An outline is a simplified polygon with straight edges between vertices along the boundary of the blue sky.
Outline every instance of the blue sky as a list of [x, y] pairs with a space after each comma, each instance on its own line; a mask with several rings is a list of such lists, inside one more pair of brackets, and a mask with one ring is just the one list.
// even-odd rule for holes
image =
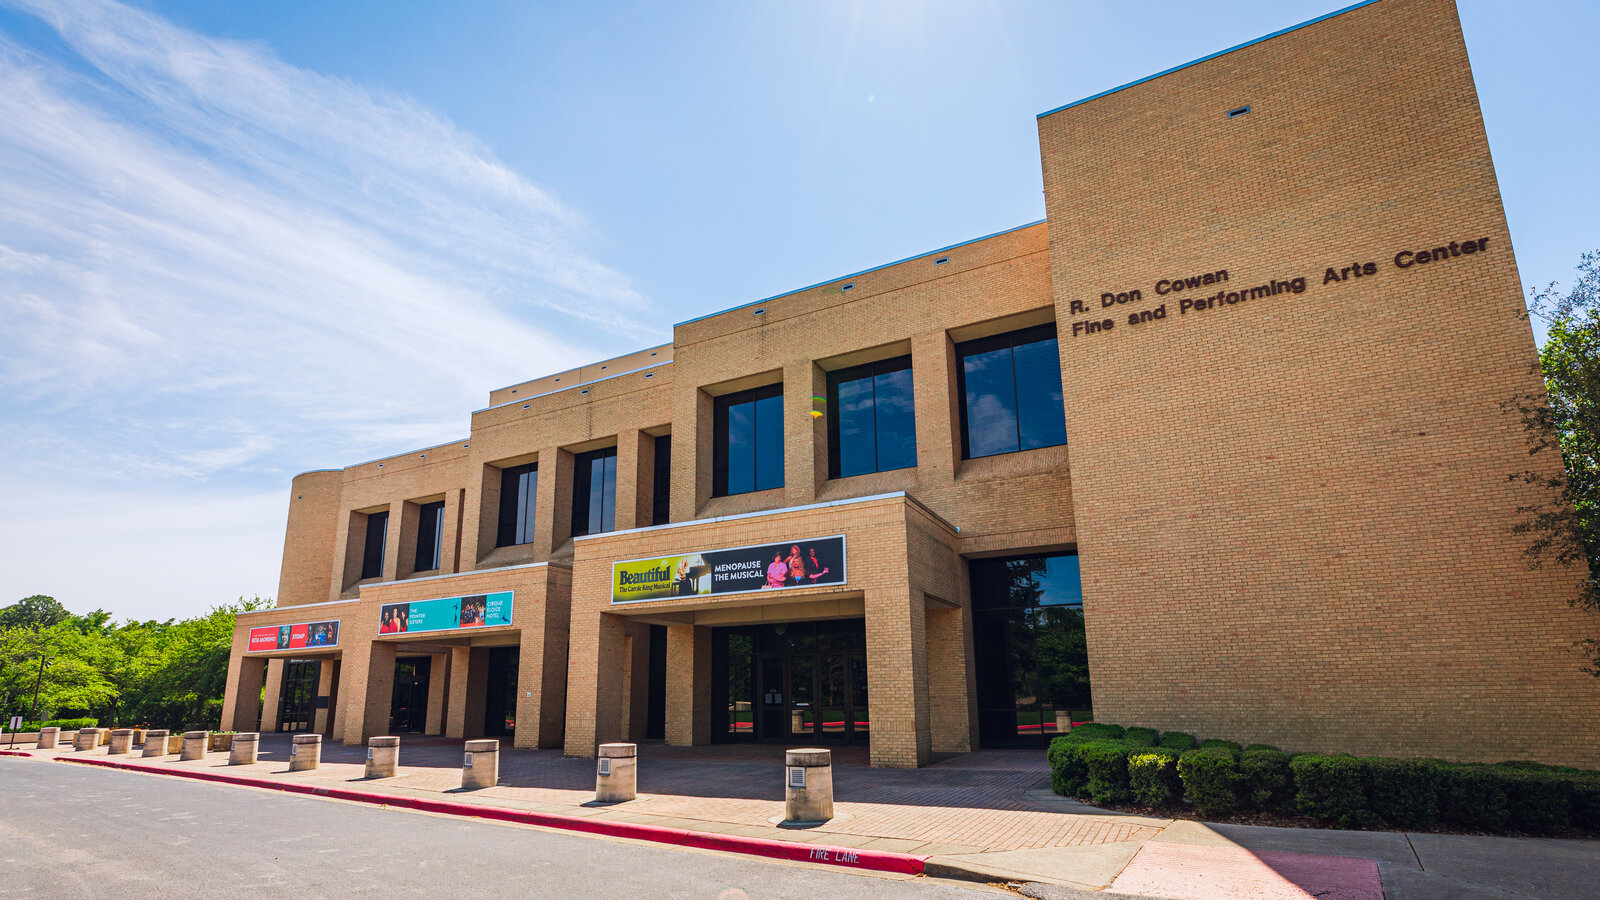
[[[1335, 9], [1327, 2], [912, 3], [585, 4], [349, 2], [0, 2], [0, 480], [0, 601], [49, 592], [77, 611], [102, 606], [124, 617], [182, 616], [241, 595], [275, 594], [289, 478], [305, 469], [341, 466], [462, 437], [492, 388], [669, 339], [671, 323], [1043, 217], [1035, 114]], [[1524, 282], [1569, 281], [1579, 251], [1600, 247], [1600, 182], [1594, 170], [1600, 66], [1587, 43], [1600, 27], [1595, 3], [1510, 4], [1462, 0], [1461, 14]]]

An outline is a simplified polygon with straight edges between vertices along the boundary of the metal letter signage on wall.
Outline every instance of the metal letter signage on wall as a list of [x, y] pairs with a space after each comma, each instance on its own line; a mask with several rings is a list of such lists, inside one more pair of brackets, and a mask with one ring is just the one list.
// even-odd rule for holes
[[433, 599], [403, 603], [385, 604], [380, 609], [380, 635], [443, 631], [483, 627], [511, 625], [514, 591], [492, 593]]
[[844, 534], [742, 547], [717, 549], [674, 556], [613, 562], [613, 604], [697, 596], [727, 595], [828, 585], [846, 584], [846, 540]]
[[320, 622], [291, 624], [250, 628], [248, 635], [247, 652], [259, 652], [289, 649], [336, 647], [338, 643], [340, 620], [329, 620]]

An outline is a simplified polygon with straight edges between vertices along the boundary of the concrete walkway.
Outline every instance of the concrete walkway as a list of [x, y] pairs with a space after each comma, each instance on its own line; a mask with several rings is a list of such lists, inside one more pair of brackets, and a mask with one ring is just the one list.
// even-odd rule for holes
[[[1048, 771], [1041, 751], [988, 751], [951, 757], [919, 770], [870, 768], [863, 747], [835, 750], [836, 818], [805, 829], [778, 827], [783, 814], [782, 747], [758, 745], [675, 748], [648, 742], [639, 747], [639, 799], [623, 804], [593, 806], [594, 761], [562, 758], [558, 751], [502, 750], [499, 786], [460, 792], [461, 741], [404, 736], [399, 775], [391, 779], [364, 781], [365, 748], [324, 743], [322, 768], [309, 772], [288, 773], [289, 735], [264, 734], [258, 764], [228, 767], [224, 752], [184, 763], [172, 755], [143, 761], [136, 753], [119, 759], [176, 768], [211, 768], [268, 780], [347, 787], [402, 797], [422, 797], [696, 831], [924, 855], [928, 875], [1027, 884], [1024, 892], [1040, 898], [1110, 897], [1377, 900], [1556, 898], [1600, 898], [1600, 842], [1270, 828], [1199, 823], [1107, 812], [1056, 796], [1048, 789]], [[27, 747], [36, 757], [105, 757], [108, 749], [37, 751]]]

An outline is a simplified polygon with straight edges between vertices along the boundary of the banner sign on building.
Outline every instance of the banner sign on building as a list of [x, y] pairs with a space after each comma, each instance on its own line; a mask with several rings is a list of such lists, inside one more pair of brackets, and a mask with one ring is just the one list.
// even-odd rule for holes
[[513, 591], [499, 592], [383, 605], [380, 610], [380, 635], [443, 631], [471, 628], [510, 625], [512, 621]]
[[838, 585], [846, 583], [846, 558], [845, 535], [831, 536], [744, 547], [719, 549], [676, 556], [613, 562], [613, 604], [681, 597], [734, 594], [822, 585]]
[[332, 620], [320, 622], [257, 627], [249, 629], [247, 652], [326, 647], [336, 647], [338, 643], [340, 620]]

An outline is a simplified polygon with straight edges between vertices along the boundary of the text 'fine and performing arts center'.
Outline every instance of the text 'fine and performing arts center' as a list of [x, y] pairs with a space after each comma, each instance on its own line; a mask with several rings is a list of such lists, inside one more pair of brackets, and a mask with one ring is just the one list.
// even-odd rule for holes
[[1313, 751], [1597, 765], [1597, 691], [1570, 647], [1587, 622], [1568, 605], [1581, 572], [1527, 566], [1518, 509], [1541, 499], [1509, 474], [1560, 462], [1529, 454], [1521, 421], [1501, 405], [1541, 389], [1531, 329], [1457, 13], [1451, 0], [1375, 0], [1038, 116], [1047, 219], [676, 325], [670, 343], [494, 390], [462, 439], [349, 468], [300, 474], [292, 487], [277, 609], [238, 616], [223, 728], [320, 732], [350, 745], [390, 733], [493, 738], [589, 758], [603, 741], [867, 746], [873, 765], [913, 767], [946, 753], [1042, 743], [1090, 718]]

